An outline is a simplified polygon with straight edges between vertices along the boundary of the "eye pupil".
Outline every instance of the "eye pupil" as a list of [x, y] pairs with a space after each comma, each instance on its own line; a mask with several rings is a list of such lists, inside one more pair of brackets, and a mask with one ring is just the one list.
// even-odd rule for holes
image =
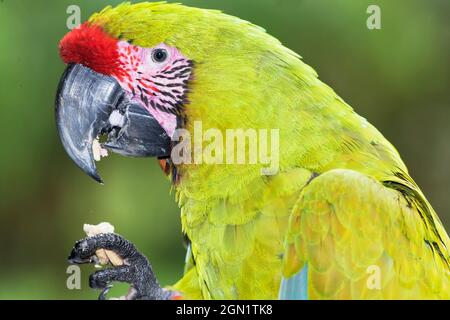
[[166, 50], [164, 49], [155, 49], [153, 53], [153, 59], [154, 61], [159, 63], [164, 62], [167, 58], [168, 55]]

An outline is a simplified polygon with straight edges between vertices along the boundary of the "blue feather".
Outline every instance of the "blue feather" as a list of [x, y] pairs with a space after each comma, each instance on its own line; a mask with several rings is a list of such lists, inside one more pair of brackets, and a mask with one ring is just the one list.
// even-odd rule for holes
[[307, 264], [298, 272], [294, 275], [287, 279], [283, 277], [280, 288], [279, 295], [279, 300], [308, 300], [308, 266]]

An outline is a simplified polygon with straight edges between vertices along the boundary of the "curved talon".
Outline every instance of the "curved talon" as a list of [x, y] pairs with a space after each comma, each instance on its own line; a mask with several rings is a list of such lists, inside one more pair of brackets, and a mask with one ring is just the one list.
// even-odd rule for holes
[[106, 300], [106, 296], [109, 291], [113, 286], [114, 285], [107, 285], [102, 291], [99, 296], [98, 299], [99, 300]]

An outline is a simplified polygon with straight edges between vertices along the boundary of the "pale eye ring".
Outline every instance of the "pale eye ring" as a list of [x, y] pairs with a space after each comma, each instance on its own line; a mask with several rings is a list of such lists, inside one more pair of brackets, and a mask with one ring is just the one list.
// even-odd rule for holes
[[161, 63], [165, 62], [168, 58], [169, 55], [166, 49], [160, 48], [156, 48], [158, 49], [153, 50], [152, 55], [152, 60], [157, 63]]

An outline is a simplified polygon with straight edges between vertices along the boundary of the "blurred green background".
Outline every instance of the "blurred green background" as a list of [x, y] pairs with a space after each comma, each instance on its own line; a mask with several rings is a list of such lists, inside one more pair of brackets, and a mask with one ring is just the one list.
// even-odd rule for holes
[[[130, 159], [114, 156], [99, 164], [99, 171], [107, 184], [101, 186], [87, 177], [65, 155], [56, 133], [54, 118], [54, 100], [57, 84], [64, 67], [58, 56], [57, 43], [67, 31], [67, 7], [75, 3], [81, 7], [82, 21], [108, 4], [116, 4], [122, 2], [109, 0], [84, 1], [0, 0], [0, 107], [2, 124], [0, 128], [0, 298], [66, 299], [95, 298], [98, 294], [87, 287], [87, 275], [94, 270], [92, 266], [83, 266], [82, 290], [67, 290], [66, 258], [75, 240], [83, 237], [82, 223], [112, 222], [116, 230], [134, 242], [149, 258], [162, 284], [172, 284], [182, 275], [184, 255], [178, 211], [166, 180], [154, 159]], [[449, 230], [450, 226], [450, 96], [448, 91], [450, 83], [450, 2], [446, 0], [419, 1], [413, 0], [382, 1], [348, 0], [194, 0], [180, 2], [200, 7], [220, 9], [262, 26], [286, 45], [303, 56], [304, 60], [318, 71], [320, 78], [331, 86], [351, 105], [377, 127], [397, 147], [415, 179], [421, 187]], [[366, 26], [367, 8], [372, 3], [381, 7], [382, 30], [368, 30]]]

